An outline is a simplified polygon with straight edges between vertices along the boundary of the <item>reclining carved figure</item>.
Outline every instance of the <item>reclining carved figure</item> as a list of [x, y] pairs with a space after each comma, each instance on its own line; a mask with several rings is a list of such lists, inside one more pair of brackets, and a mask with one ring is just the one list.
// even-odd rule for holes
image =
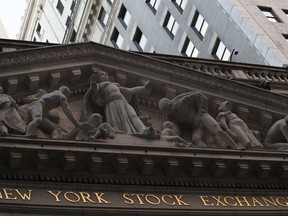
[[192, 136], [192, 142], [198, 147], [207, 147], [207, 144], [203, 141], [207, 133], [207, 132], [213, 135], [216, 139], [216, 143], [217, 147], [237, 149], [241, 149], [225, 131], [221, 129], [219, 125], [216, 120], [207, 113], [208, 99], [204, 95], [200, 93], [195, 91], [181, 94], [170, 100], [167, 98], [163, 98], [159, 101], [158, 105], [160, 110], [164, 113], [169, 115], [176, 123], [180, 124], [184, 123], [188, 124], [191, 130]]

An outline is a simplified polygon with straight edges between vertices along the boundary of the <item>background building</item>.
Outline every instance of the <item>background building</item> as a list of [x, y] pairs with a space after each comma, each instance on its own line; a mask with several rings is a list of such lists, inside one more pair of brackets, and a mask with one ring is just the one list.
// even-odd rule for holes
[[228, 60], [239, 62], [280, 66], [287, 64], [288, 60], [288, 45], [287, 41], [288, 35], [288, 0], [274, 0], [272, 6], [269, 0], [258, 0], [254, 1], [242, 0], [203, 0], [199, 1], [175, 0], [168, 1], [158, 0], [135, 1], [127, 0], [96, 0], [92, 1], [66, 0], [48, 0], [44, 1], [32, 0], [29, 4], [20, 36], [20, 40], [30, 40], [46, 42], [62, 43], [93, 41], [122, 49], [143, 52], [151, 52], [202, 58]]
[[7, 32], [6, 31], [0, 18], [0, 38], [8, 38]]

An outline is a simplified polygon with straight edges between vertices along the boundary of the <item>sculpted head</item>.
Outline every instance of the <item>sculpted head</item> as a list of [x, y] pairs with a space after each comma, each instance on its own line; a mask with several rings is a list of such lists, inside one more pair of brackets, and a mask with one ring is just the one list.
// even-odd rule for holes
[[163, 129], [167, 128], [172, 129], [173, 127], [173, 123], [170, 121], [165, 121], [163, 124]]
[[94, 73], [91, 75], [88, 81], [89, 82], [93, 82], [97, 83], [102, 82], [109, 81], [109, 77], [108, 73], [103, 70], [99, 68], [92, 68]]
[[89, 122], [90, 123], [95, 126], [99, 126], [103, 121], [103, 119], [102, 115], [98, 114], [99, 113], [95, 113], [91, 115], [88, 120]]
[[231, 111], [232, 107], [231, 102], [229, 101], [225, 101], [221, 103], [218, 109], [219, 112]]
[[164, 113], [167, 114], [173, 114], [173, 106], [172, 101], [167, 98], [162, 98], [158, 103], [159, 110]]
[[59, 91], [63, 94], [68, 98], [69, 97], [71, 92], [70, 93], [70, 89], [66, 86], [61, 86], [59, 89]]

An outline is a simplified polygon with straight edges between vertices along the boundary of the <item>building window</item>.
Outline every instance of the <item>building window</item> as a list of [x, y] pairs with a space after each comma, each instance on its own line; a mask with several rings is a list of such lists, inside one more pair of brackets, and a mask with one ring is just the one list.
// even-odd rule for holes
[[183, 12], [187, 2], [187, 0], [171, 0], [177, 7], [181, 13], [182, 12]]
[[68, 16], [65, 24], [67, 28], [69, 26], [71, 21], [70, 16]]
[[159, 7], [160, 1], [161, 0], [146, 0], [146, 2], [153, 12], [154, 13], [156, 13]]
[[77, 33], [76, 32], [73, 28], [73, 31], [71, 35], [70, 40], [71, 43], [75, 42]]
[[111, 6], [114, 2], [114, 0], [107, 0], [107, 1]]
[[38, 35], [41, 39], [42, 34], [41, 30], [41, 26], [39, 22], [36, 29], [37, 36]]
[[113, 32], [111, 37], [111, 41], [116, 48], [121, 48], [123, 43], [123, 38], [119, 33], [117, 29], [115, 28]]
[[127, 26], [128, 26], [131, 19], [131, 15], [130, 14], [127, 10], [124, 5], [122, 5], [118, 16], [119, 19], [122, 23], [125, 28], [127, 28]]
[[230, 57], [231, 53], [224, 44], [218, 37], [215, 44], [214, 50], [213, 52], [215, 57], [219, 59], [224, 61], [228, 61]]
[[70, 10], [73, 11], [75, 7], [76, 1], [77, 0], [73, 0], [71, 6], [70, 5]]
[[190, 41], [188, 37], [187, 36], [183, 46], [181, 53], [186, 56], [191, 57], [197, 57], [199, 52], [192, 42]]
[[102, 7], [99, 14], [98, 19], [98, 20], [103, 27], [107, 25], [109, 15], [108, 17], [108, 15], [104, 9], [103, 7]]
[[57, 6], [56, 7], [61, 15], [63, 14], [64, 8], [63, 4], [62, 4], [61, 0], [58, 0]]
[[208, 28], [208, 24], [201, 14], [197, 11], [196, 11], [195, 15], [192, 21], [191, 27], [195, 30], [200, 38], [203, 39], [206, 33]]
[[274, 23], [279, 22], [280, 22], [280, 20], [273, 11], [272, 8], [268, 7], [259, 7], [259, 8], [262, 12], [265, 17], [266, 15], [266, 17], [269, 21]]
[[168, 12], [167, 13], [167, 14], [163, 24], [163, 26], [167, 31], [172, 39], [173, 39], [178, 29], [179, 25], [173, 16]]
[[147, 42], [147, 38], [143, 35], [142, 31], [137, 27], [135, 34], [133, 38], [133, 40], [137, 47], [140, 51], [143, 51]]

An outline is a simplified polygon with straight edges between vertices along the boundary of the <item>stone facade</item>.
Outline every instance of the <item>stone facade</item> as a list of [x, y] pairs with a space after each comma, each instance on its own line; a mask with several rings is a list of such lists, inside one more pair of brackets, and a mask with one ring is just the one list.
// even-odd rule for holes
[[[190, 145], [184, 146], [168, 140], [164, 140], [157, 136], [162, 130], [162, 124], [169, 118], [159, 108], [158, 102], [163, 98], [172, 99], [182, 94], [193, 92], [201, 93], [207, 100], [203, 108], [213, 119], [217, 119], [219, 105], [228, 100], [232, 105], [231, 111], [244, 121], [249, 129], [260, 132], [256, 136], [264, 145], [265, 136], [273, 124], [287, 115], [288, 97], [258, 87], [236, 76], [242, 71], [252, 69], [255, 73], [263, 70], [254, 65], [222, 65], [218, 61], [197, 62], [212, 68], [230, 67], [234, 80], [226, 77], [204, 72], [195, 68], [197, 64], [183, 58], [184, 66], [176, 56], [174, 60], [159, 56], [143, 55], [116, 49], [93, 43], [47, 46], [4, 53], [0, 57], [0, 83], [4, 94], [12, 97], [19, 107], [17, 109], [21, 116], [26, 114], [27, 96], [35, 95], [40, 88], [50, 93], [62, 86], [66, 86], [72, 91], [68, 99], [68, 104], [75, 118], [80, 122], [84, 99], [96, 69], [107, 72], [111, 83], [119, 83], [118, 87], [133, 88], [149, 84], [150, 92], [139, 93], [131, 105], [146, 128], [152, 128], [156, 136], [146, 136], [141, 133], [129, 133], [116, 131], [114, 138], [97, 138], [93, 140], [77, 140], [66, 137], [75, 127], [58, 107], [59, 120], [55, 127], [61, 128], [61, 136], [56, 139], [51, 138], [47, 128], [37, 127], [37, 137], [18, 134], [8, 130], [10, 136], [0, 136], [1, 168], [0, 209], [1, 215], [77, 215], [81, 214], [120, 215], [151, 215], [155, 214], [178, 215], [229, 215], [233, 214], [248, 215], [274, 215], [287, 213], [287, 153], [273, 148], [237, 149], [214, 145], [213, 135], [208, 147]], [[283, 68], [265, 67], [272, 73], [283, 72]], [[23, 118], [27, 125], [32, 120]], [[175, 132], [181, 137], [181, 129]], [[191, 117], [188, 111], [187, 120]], [[186, 126], [188, 132], [192, 129]], [[7, 123], [6, 117], [2, 122]]]

